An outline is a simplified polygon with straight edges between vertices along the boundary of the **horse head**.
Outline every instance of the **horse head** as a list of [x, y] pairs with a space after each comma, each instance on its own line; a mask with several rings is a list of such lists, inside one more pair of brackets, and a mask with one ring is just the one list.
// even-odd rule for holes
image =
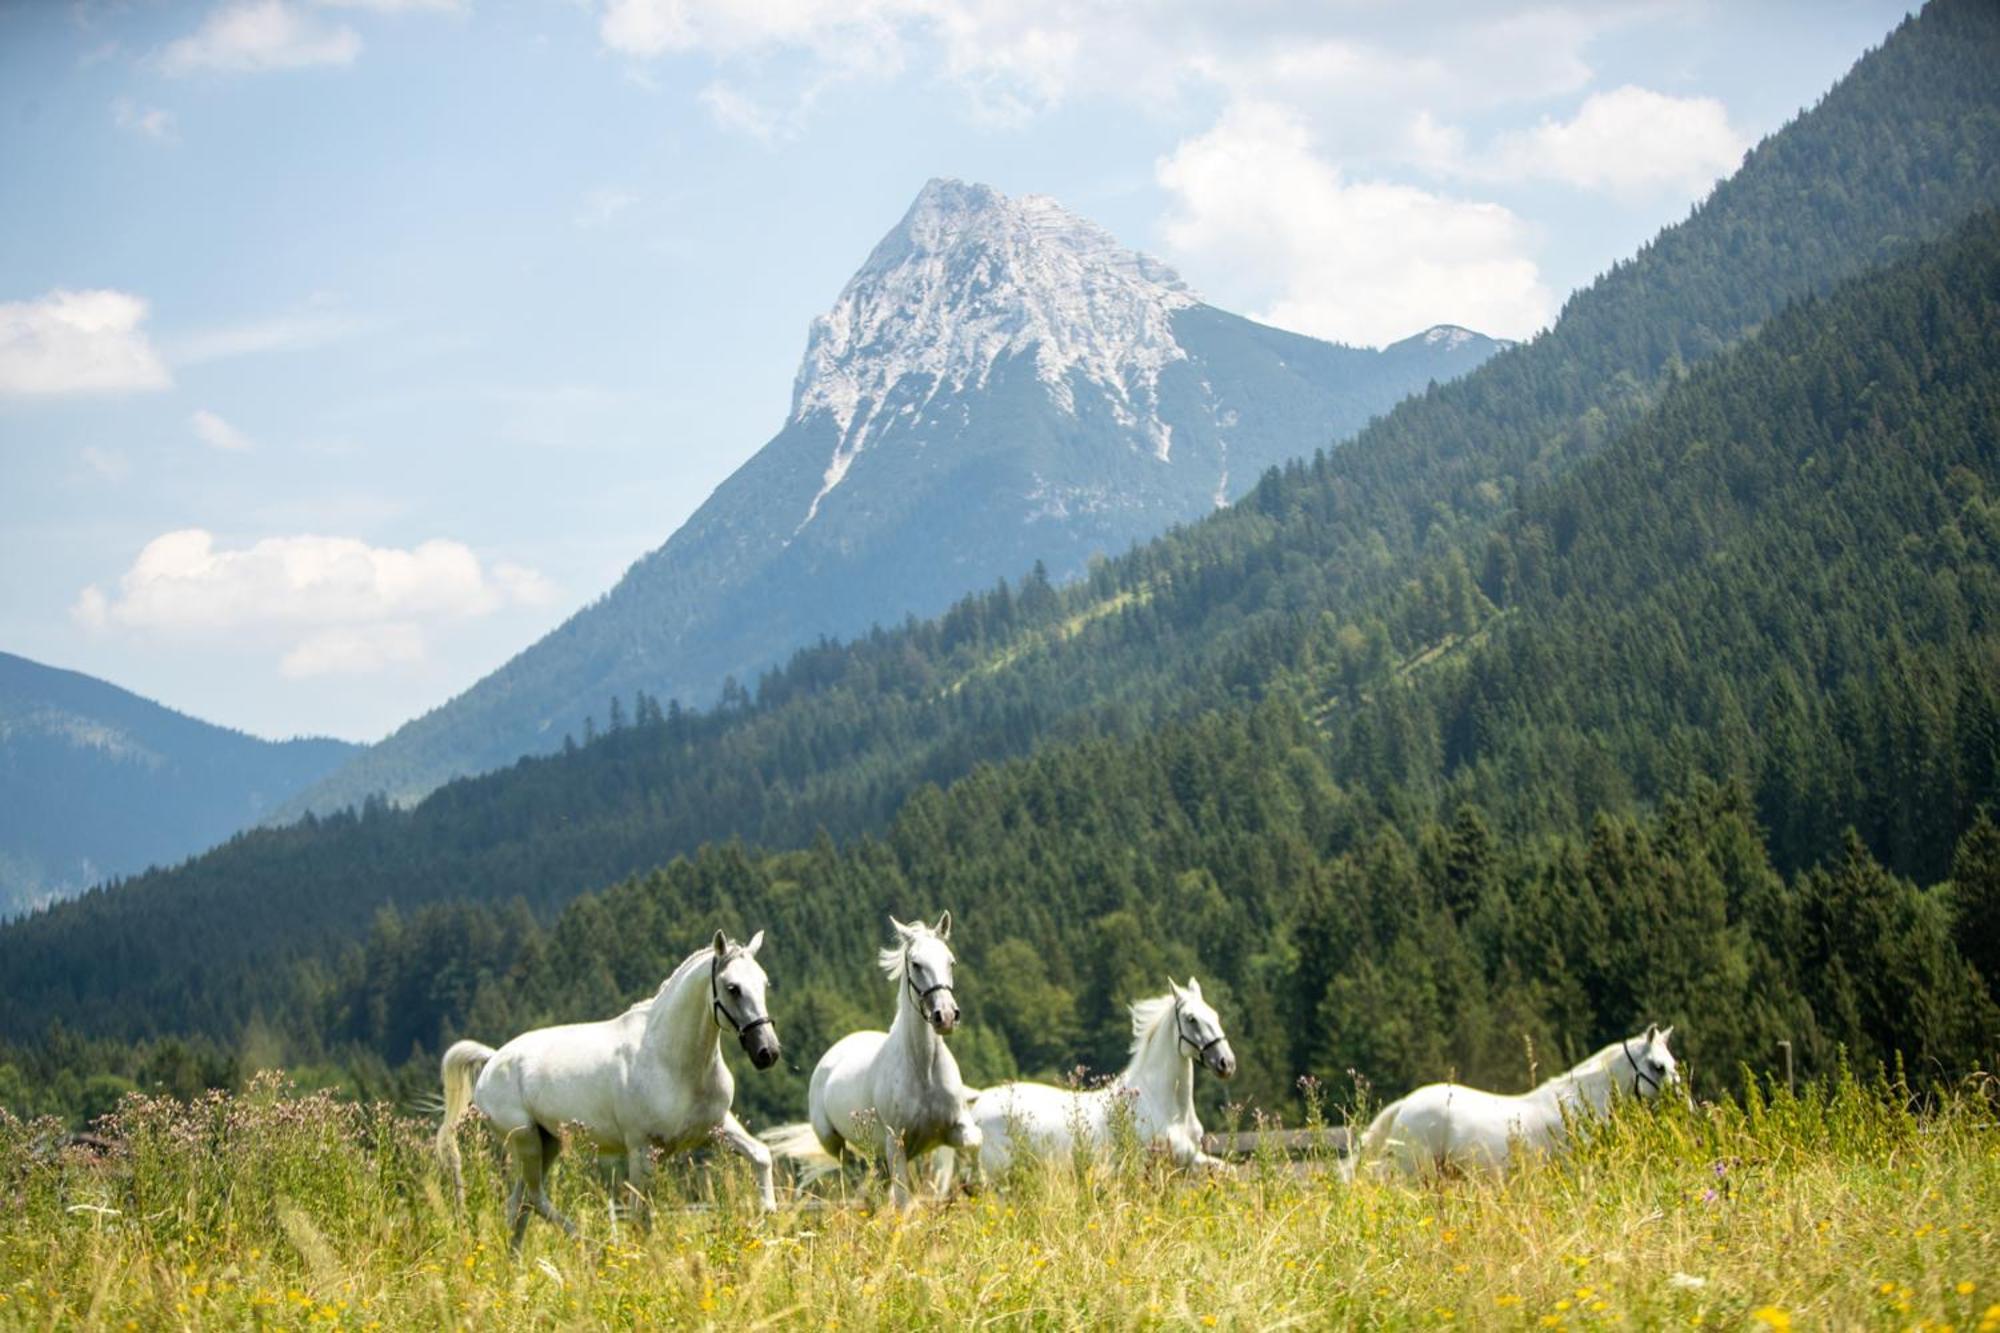
[[1236, 1059], [1216, 1012], [1203, 998], [1199, 981], [1192, 977], [1184, 988], [1170, 978], [1169, 984], [1174, 1000], [1173, 1020], [1179, 1049], [1190, 1057], [1198, 1059], [1218, 1077], [1226, 1080], [1232, 1077], [1237, 1067]]
[[947, 909], [934, 927], [922, 923], [908, 924], [889, 918], [900, 942], [897, 948], [883, 952], [883, 965], [892, 977], [900, 976], [909, 989], [921, 1017], [940, 1035], [950, 1034], [959, 1022], [960, 1012], [954, 993], [954, 955], [948, 944], [952, 917]]
[[719, 929], [714, 938], [710, 972], [712, 1012], [718, 1026], [734, 1031], [755, 1068], [764, 1071], [777, 1063], [782, 1049], [765, 1001], [769, 979], [755, 959], [765, 937], [760, 929], [746, 945], [733, 945]]
[[1685, 1098], [1687, 1094], [1674, 1056], [1669, 1048], [1669, 1040], [1673, 1032], [1673, 1026], [1663, 1029], [1652, 1023], [1642, 1035], [1627, 1040], [1624, 1045], [1633, 1096], [1651, 1097], [1671, 1088]]

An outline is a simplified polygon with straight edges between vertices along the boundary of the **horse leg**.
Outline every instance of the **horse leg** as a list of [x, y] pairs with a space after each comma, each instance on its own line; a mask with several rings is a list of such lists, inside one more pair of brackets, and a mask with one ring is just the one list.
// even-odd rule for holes
[[885, 1153], [884, 1158], [885, 1168], [889, 1176], [891, 1203], [899, 1211], [907, 1209], [913, 1201], [913, 1191], [909, 1183], [910, 1164], [904, 1149], [903, 1139], [898, 1131], [885, 1127], [884, 1132]]
[[626, 1140], [626, 1172], [625, 1189], [631, 1193], [630, 1205], [634, 1219], [644, 1232], [651, 1232], [651, 1211], [650, 1194], [652, 1170], [650, 1141], [643, 1137]]
[[572, 1239], [577, 1234], [574, 1223], [555, 1208], [546, 1191], [546, 1176], [552, 1169], [561, 1148], [561, 1139], [546, 1129], [537, 1125], [537, 1140], [534, 1152], [536, 1162], [533, 1173], [528, 1180], [528, 1205], [545, 1219], [557, 1225]]
[[506, 1145], [513, 1168], [514, 1183], [508, 1194], [506, 1213], [511, 1232], [509, 1245], [511, 1253], [519, 1253], [529, 1218], [528, 1196], [531, 1189], [538, 1189], [541, 1174], [542, 1156], [538, 1127], [530, 1125], [510, 1131], [506, 1136]]
[[[969, 1169], [969, 1191], [976, 1194], [983, 1190], [984, 1184], [982, 1156], [984, 1140], [983, 1130], [968, 1114], [953, 1125], [947, 1136], [950, 1147], [944, 1153], [948, 1173], [951, 1169], [958, 1154], [966, 1157]], [[940, 1183], [944, 1193], [948, 1194], [953, 1177], [947, 1173]]]
[[771, 1151], [764, 1143], [746, 1129], [731, 1112], [726, 1114], [717, 1132], [729, 1146], [750, 1160], [757, 1179], [762, 1210], [766, 1213], [776, 1212]]
[[957, 1173], [957, 1154], [952, 1146], [943, 1146], [927, 1154], [926, 1167], [927, 1184], [932, 1193], [941, 1198], [949, 1197]]

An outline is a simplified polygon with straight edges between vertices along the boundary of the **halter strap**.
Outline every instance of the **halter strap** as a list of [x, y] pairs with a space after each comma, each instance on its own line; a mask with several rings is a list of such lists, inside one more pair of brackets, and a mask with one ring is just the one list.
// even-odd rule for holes
[[1633, 1095], [1638, 1097], [1641, 1080], [1650, 1085], [1652, 1092], [1657, 1093], [1661, 1086], [1658, 1078], [1647, 1073], [1638, 1063], [1630, 1051], [1629, 1038], [1620, 1040], [1621, 1050], [1634, 1073]]
[[955, 993], [953, 985], [947, 982], [941, 982], [920, 990], [911, 971], [908, 946], [904, 951], [904, 972], [906, 984], [920, 1006], [933, 994], [941, 990]]
[[760, 1026], [773, 1025], [773, 1020], [767, 1015], [754, 1019], [747, 1023], [739, 1023], [736, 1018], [722, 1002], [719, 990], [719, 967], [723, 955], [717, 954], [711, 957], [711, 991], [713, 1014], [719, 1027], [726, 1026], [735, 1032], [739, 1040]]
[[1178, 1045], [1183, 1045], [1191, 1049], [1193, 1058], [1204, 1058], [1209, 1050], [1226, 1040], [1226, 1034], [1219, 1032], [1217, 1036], [1205, 1043], [1197, 1043], [1187, 1035], [1182, 1025], [1184, 1011], [1180, 1002], [1177, 998], [1174, 1005], [1174, 1020]]

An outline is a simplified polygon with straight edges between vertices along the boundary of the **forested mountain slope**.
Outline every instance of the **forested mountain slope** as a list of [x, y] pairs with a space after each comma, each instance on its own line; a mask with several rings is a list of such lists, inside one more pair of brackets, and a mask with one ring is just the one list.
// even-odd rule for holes
[[271, 742], [189, 717], [91, 677], [0, 652], [0, 919], [112, 878], [179, 861], [254, 823], [349, 757], [357, 747], [325, 738]]
[[[365, 927], [379, 906], [471, 896], [547, 907], [708, 840], [738, 834], [766, 845], [804, 844], [821, 825], [841, 837], [884, 824], [913, 789], [1050, 741], [1139, 736], [1166, 720], [1323, 681], [1331, 660], [1354, 695], [1393, 695], [1389, 673], [1450, 645], [1403, 612], [1410, 580], [1437, 582], [1445, 625], [1485, 627], [1477, 581], [1453, 575], [1452, 554], [1471, 567], [1521, 504], [1628, 430], [1689, 366], [1760, 326], [1785, 306], [1941, 231], [2000, 196], [1999, 10], [1967, 0], [1945, 0], [1905, 25], [1813, 110], [1758, 148], [1694, 215], [1572, 300], [1552, 333], [1402, 407], [1332, 455], [1265, 480], [1244, 503], [1056, 590], [1038, 581], [963, 603], [939, 620], [802, 654], [748, 698], [701, 717], [665, 714], [578, 751], [443, 789], [412, 813], [382, 809], [243, 837], [185, 869], [132, 882], [0, 932], [0, 1026], [36, 1032], [55, 1014], [84, 1031], [236, 1033], [255, 1009], [296, 1012], [298, 984], [323, 985], [333, 948]], [[1387, 797], [1406, 821], [1478, 766], [1439, 767], [1417, 752]], [[1600, 786], [1610, 800], [1658, 787], [1625, 774]], [[1591, 807], [1573, 780], [1548, 798], [1564, 809]], [[1399, 723], [1379, 748], [1392, 759], [1404, 733]], [[1787, 869], [1824, 849], [1787, 849]], [[1493, 596], [1508, 599], [1503, 561]]]
[[[1569, 477], [1528, 493], [1493, 540], [1498, 605], [1458, 581], [1451, 551], [1384, 607], [1381, 623], [1454, 647], [1376, 670], [1338, 657], [1245, 710], [1218, 711], [1139, 739], [1056, 746], [916, 796], [881, 840], [758, 857], [724, 846], [573, 904], [550, 929], [496, 907], [439, 908], [379, 925], [303, 1029], [395, 1059], [464, 1032], [493, 1033], [613, 1006], [673, 961], [673, 921], [712, 918], [770, 930], [790, 1041], [809, 1053], [879, 1008], [867, 965], [885, 914], [952, 908], [979, 1073], [1117, 1066], [1123, 1001], [1193, 971], [1224, 1001], [1252, 1090], [1267, 1106], [1287, 1101], [1293, 1076], [1358, 1069], [1390, 1091], [1448, 1068], [1502, 1086], [1522, 1081], [1524, 1033], [1554, 1067], [1650, 1020], [1681, 1024], [1683, 1049], [1714, 1084], [1793, 1039], [1806, 1069], [1902, 1056], [1937, 1073], [1973, 1068], [2000, 1029], [2000, 976], [1978, 977], [1966, 959], [1995, 957], [1981, 926], [2000, 905], [2000, 837], [1976, 813], [2000, 792], [2000, 213], [1989, 212], [1913, 260], [1796, 308], [1670, 390], [1638, 426]], [[1916, 889], [1839, 828], [1846, 815], [1898, 854], [1907, 836], [1940, 892]], [[782, 1115], [797, 1078], [749, 1094]]]
[[[290, 1003], [257, 1025], [300, 1058], [357, 1050], [378, 1070], [406, 1059], [411, 1087], [434, 1077], [428, 1056], [460, 1032], [495, 1037], [534, 1024], [616, 1009], [673, 965], [691, 920], [769, 929], [780, 1025], [797, 1067], [742, 1081], [739, 1095], [761, 1117], [795, 1116], [813, 1053], [890, 1002], [869, 964], [886, 915], [953, 909], [967, 1027], [955, 1041], [973, 1078], [1118, 1063], [1124, 1001], [1192, 971], [1224, 1013], [1245, 1073], [1228, 1095], [1287, 1105], [1296, 1076], [1360, 1071], [1388, 1094], [1445, 1070], [1504, 1088], [1525, 1081], [1527, 1037], [1547, 1070], [1649, 1020], [1680, 1024], [1679, 1047], [1710, 1090], [1793, 1041], [1807, 1072], [1902, 1054], [1916, 1079], [1950, 1077], [1984, 1059], [2000, 1021], [1984, 925], [2000, 911], [2000, 832], [1973, 812], [1996, 797], [2000, 632], [2000, 215], [1988, 213], [1911, 260], [1785, 312], [1754, 338], [1673, 386], [1643, 421], [1569, 476], [1525, 493], [1490, 545], [1517, 556], [1492, 603], [1446, 549], [1380, 605], [1371, 639], [1436, 635], [1417, 658], [1330, 657], [1247, 708], [1214, 710], [1138, 738], [1053, 746], [915, 795], [882, 838], [761, 855], [723, 844], [574, 903], [546, 928], [522, 908], [463, 903], [386, 916], [336, 968], [299, 967]], [[1860, 839], [1831, 834], [1798, 874], [1774, 865], [1758, 802], [1843, 802], [1842, 776], [1875, 793], [1912, 774], [1939, 775], [1890, 802], [1959, 843], [1948, 886], [1926, 890], [1884, 868]], [[1483, 810], [1453, 789], [1491, 764], [1521, 778]], [[1677, 766], [1648, 770], [1646, 739], [1695, 734]], [[1610, 784], [1593, 819], [1564, 803], [1579, 774]], [[1801, 678], [1838, 720], [1822, 729], [1786, 704]], [[1927, 711], [1956, 721], [1881, 738], [1875, 728]], [[1421, 743], [1459, 730], [1476, 682], [1483, 714], [1452, 746]], [[1727, 691], [1742, 701], [1733, 720], [1698, 717]], [[1368, 769], [1388, 757], [1401, 767], [1385, 796]]]

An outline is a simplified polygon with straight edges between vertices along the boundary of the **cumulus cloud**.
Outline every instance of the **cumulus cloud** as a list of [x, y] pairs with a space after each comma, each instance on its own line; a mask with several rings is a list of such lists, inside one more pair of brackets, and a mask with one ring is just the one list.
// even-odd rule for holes
[[1524, 222], [1500, 205], [1453, 198], [1402, 184], [1352, 179], [1315, 151], [1311, 135], [1298, 116], [1282, 107], [1248, 101], [1230, 108], [1212, 130], [1184, 142], [1156, 164], [1156, 179], [1173, 201], [1162, 232], [1169, 251], [1204, 273], [1206, 287], [1259, 310], [1265, 322], [1340, 341], [1377, 346], [1446, 320], [1502, 336], [1523, 337], [1547, 323], [1554, 301], [1529, 253], [1531, 238]]
[[0, 302], [0, 396], [35, 396], [116, 392], [165, 388], [171, 383], [167, 369], [140, 327], [149, 309], [144, 299], [115, 290], [53, 291], [33, 301]]
[[363, 48], [359, 35], [345, 25], [329, 24], [282, 0], [234, 0], [210, 12], [196, 32], [169, 43], [157, 55], [157, 66], [166, 74], [178, 76], [202, 72], [259, 72], [351, 64]]
[[292, 676], [378, 670], [423, 659], [426, 626], [487, 615], [510, 605], [539, 605], [553, 596], [553, 585], [536, 571], [502, 561], [488, 571], [474, 551], [460, 542], [434, 539], [410, 548], [374, 547], [358, 539], [309, 535], [268, 538], [239, 549], [220, 548], [213, 534], [200, 528], [166, 533], [147, 544], [110, 593], [94, 584], [82, 588], [72, 608], [73, 619], [87, 628], [214, 636], [244, 633], [274, 635], [285, 644], [280, 669]]
[[1633, 85], [1589, 95], [1573, 118], [1566, 121], [1545, 118], [1536, 128], [1504, 134], [1487, 163], [1466, 163], [1468, 173], [1503, 179], [1544, 178], [1587, 189], [1628, 196], [1670, 191], [1700, 194], [1738, 165], [1749, 142], [1730, 125], [1724, 105], [1712, 97], [1675, 97]]
[[254, 448], [254, 442], [245, 434], [218, 415], [206, 409], [199, 409], [191, 416], [191, 425], [198, 438], [210, 448], [224, 452], [246, 452]]
[[[1359, 113], [1343, 123], [1362, 127], [1381, 123], [1384, 105], [1428, 105], [1439, 113], [1566, 94], [1586, 86], [1592, 74], [1584, 50], [1601, 31], [1630, 22], [1641, 7], [1570, 5], [1521, 0], [1483, 6], [1441, 28], [1386, 6], [1218, 6], [1207, 0], [1163, 0], [1141, 6], [1118, 0], [605, 0], [597, 10], [600, 38], [609, 49], [640, 59], [699, 53], [749, 69], [770, 53], [803, 54], [808, 86], [864, 76], [889, 76], [916, 64], [960, 88], [983, 120], [1020, 121], [1079, 97], [1100, 96], [1164, 111], [1190, 90], [1281, 102], [1319, 114], [1336, 107]], [[796, 68], [772, 74], [785, 95], [800, 82]]]

